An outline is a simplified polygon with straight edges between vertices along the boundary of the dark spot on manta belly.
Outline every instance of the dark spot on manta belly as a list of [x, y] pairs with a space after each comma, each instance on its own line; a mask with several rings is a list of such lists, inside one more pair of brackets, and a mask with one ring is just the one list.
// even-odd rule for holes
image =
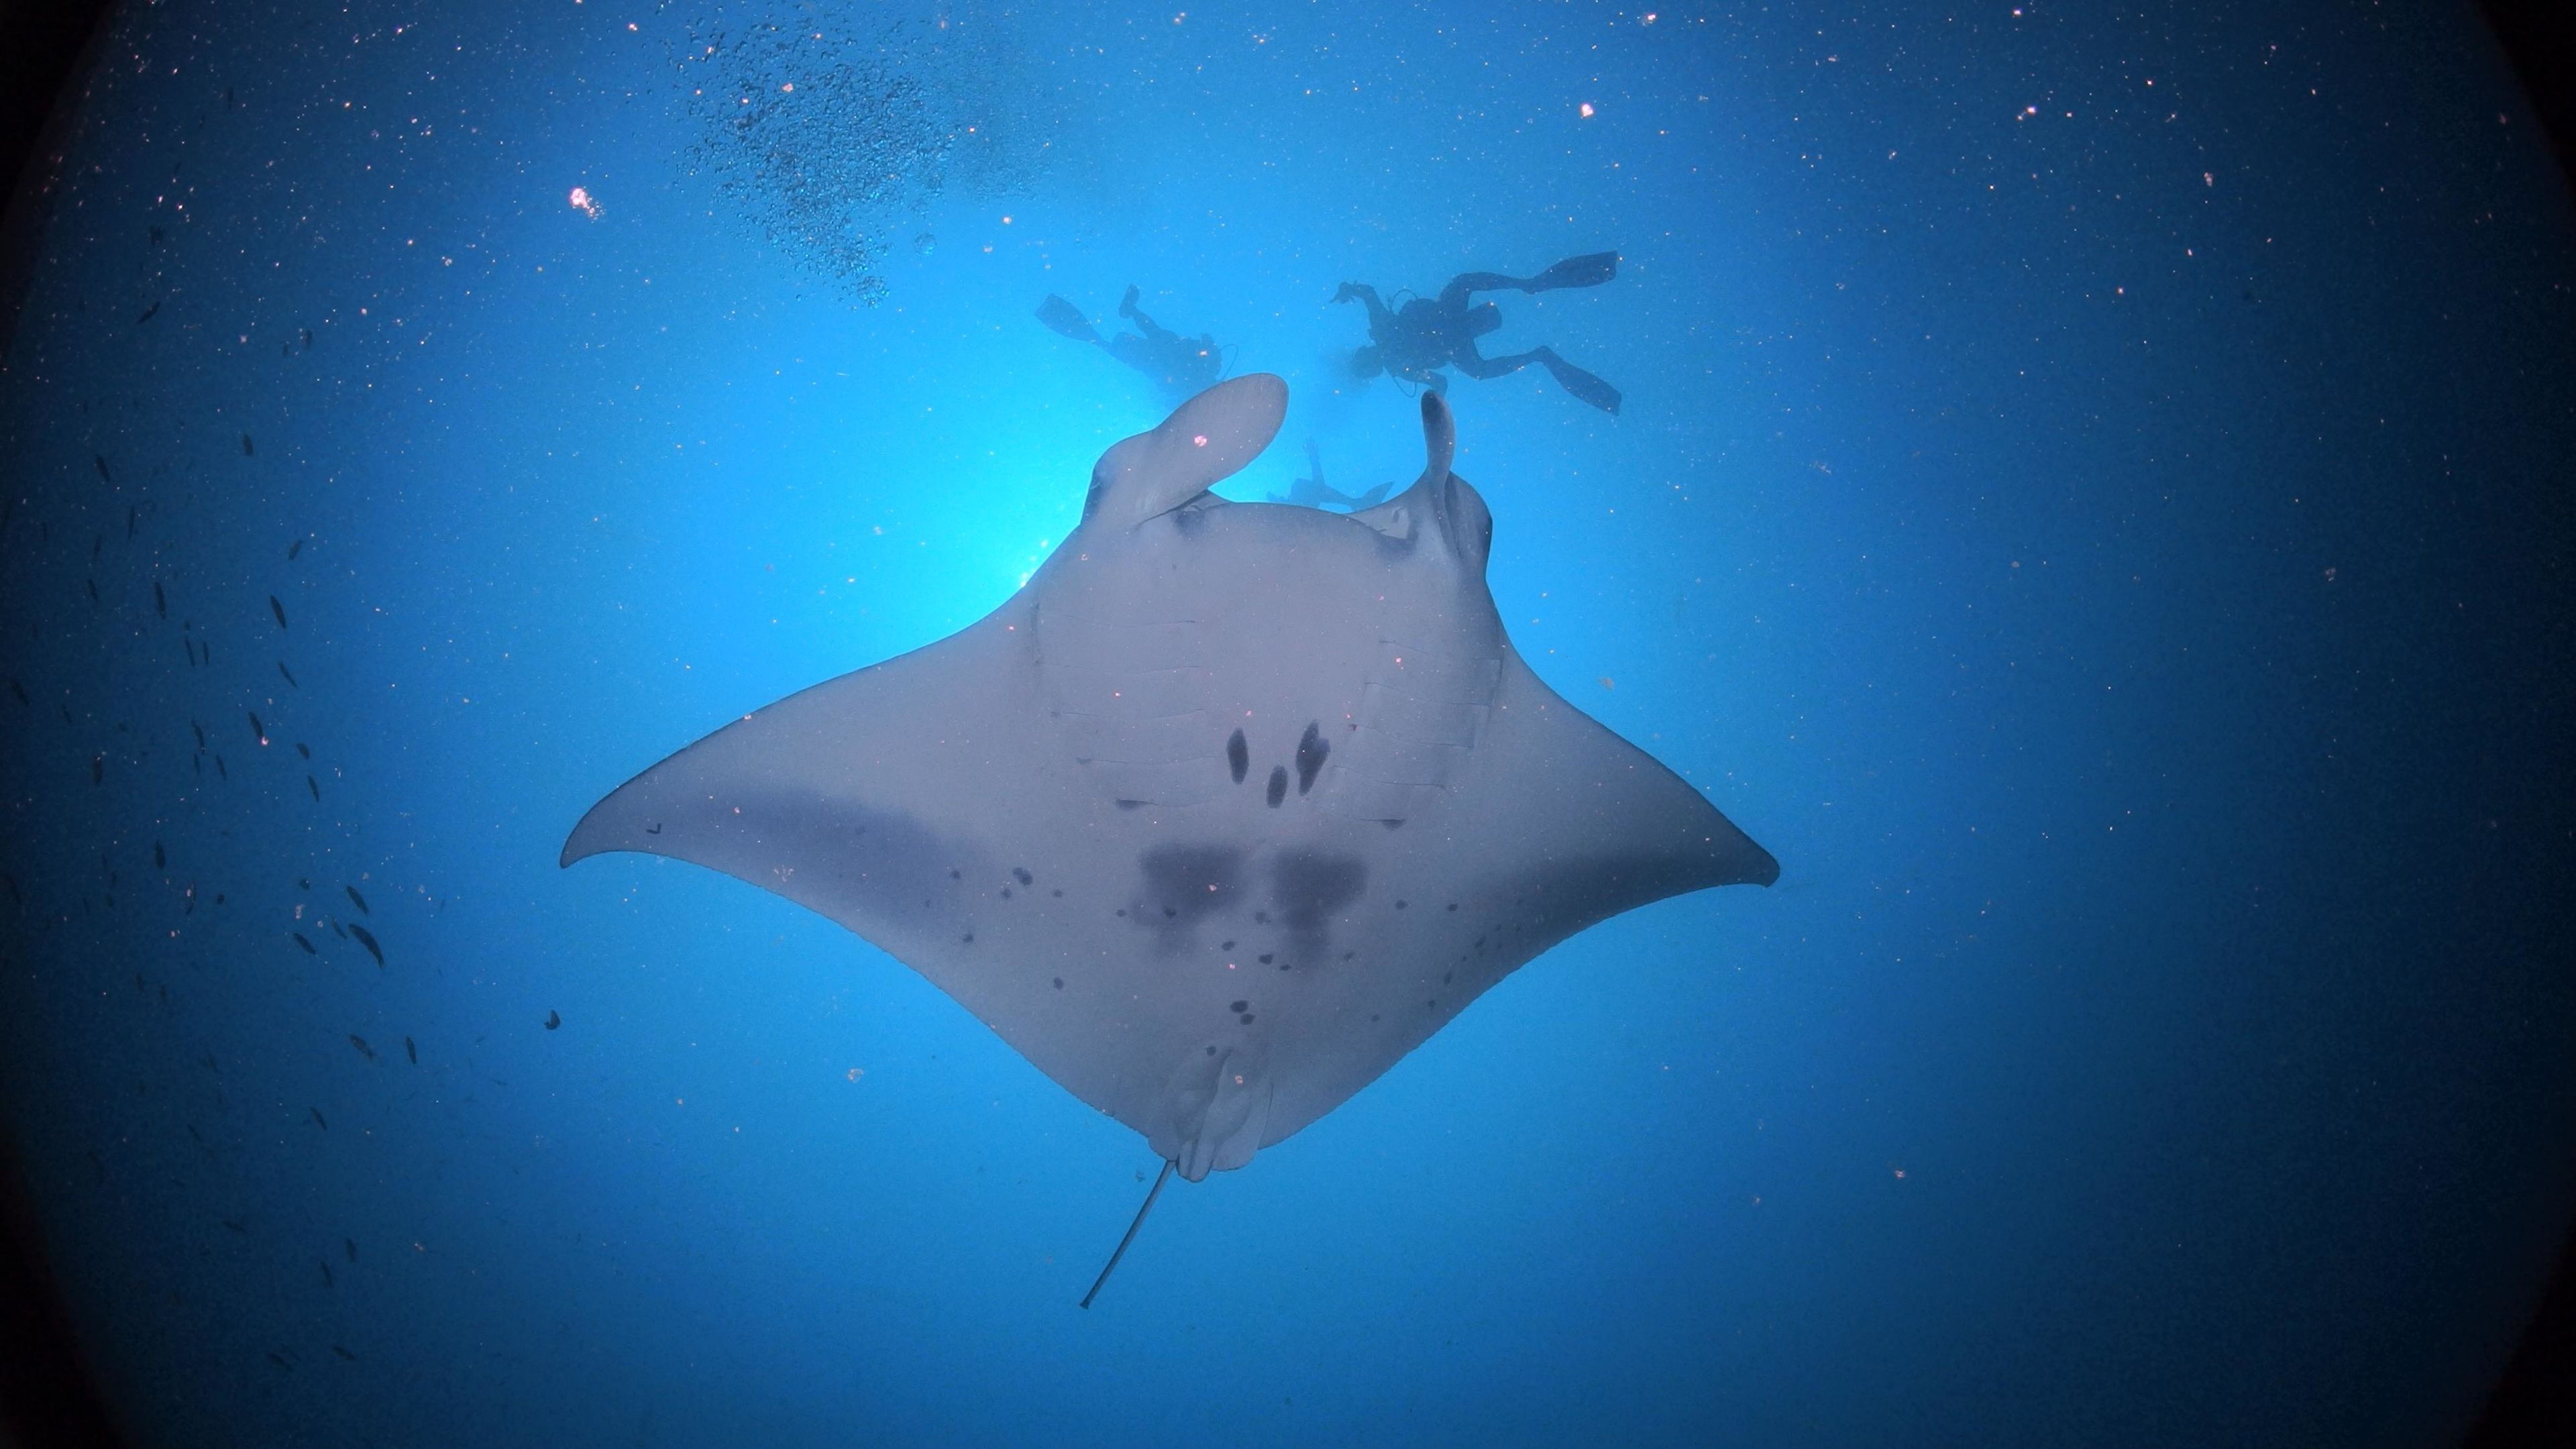
[[1291, 932], [1311, 934], [1322, 930], [1330, 915], [1363, 894], [1367, 868], [1357, 857], [1312, 850], [1284, 851], [1272, 867], [1271, 900], [1281, 911]]
[[1236, 1000], [1230, 1004], [1229, 1010], [1236, 1013], [1242, 1013], [1248, 1009], [1248, 1000]]
[[1199, 918], [1232, 906], [1244, 867], [1245, 853], [1238, 847], [1213, 844], [1169, 844], [1156, 846], [1137, 857], [1147, 901], [1160, 907], [1167, 939]]
[[1275, 767], [1269, 776], [1266, 793], [1266, 802], [1272, 808], [1278, 808], [1284, 801], [1287, 783], [1287, 772], [1285, 767]]
[[1062, 977], [1058, 976], [1053, 978], [1053, 983], [1054, 989], [1060, 990], [1064, 989], [1064, 981]]
[[1033, 876], [1025, 867], [1014, 867], [1012, 871], [1013, 876], [1022, 887], [1033, 885]]
[[1310, 721], [1300, 740], [1296, 756], [1299, 792], [1301, 797], [1311, 789], [1316, 777], [1330, 753], [1330, 745], [1321, 735], [1318, 723]]
[[1226, 746], [1226, 755], [1232, 780], [1239, 785], [1246, 777], [1249, 761], [1248, 745], [1242, 730], [1238, 728], [1231, 733]]

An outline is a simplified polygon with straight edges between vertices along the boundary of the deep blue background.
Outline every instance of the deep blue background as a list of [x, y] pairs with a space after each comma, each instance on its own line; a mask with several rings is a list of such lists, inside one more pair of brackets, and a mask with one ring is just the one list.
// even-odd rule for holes
[[[151, 1442], [2412, 1443], [2457, 1430], [2510, 1345], [2576, 1192], [2576, 1003], [2560, 949], [2570, 897], [2569, 559], [2576, 235], [2542, 143], [2469, 17], [2322, 6], [1842, 10], [1341, 5], [897, 11], [587, 3], [265, 13], [177, 2], [126, 14], [80, 98], [37, 287], [0, 381], [0, 670], [7, 893], [0, 893], [0, 1080], [78, 1326], [131, 1427]], [[1615, 919], [1543, 956], [1351, 1103], [1241, 1172], [1172, 1191], [1094, 1311], [1073, 1310], [1155, 1163], [910, 972], [811, 914], [713, 873], [628, 856], [555, 870], [579, 812], [645, 763], [780, 694], [938, 638], [1002, 600], [1074, 522], [1092, 458], [1161, 415], [1148, 384], [1030, 319], [1050, 290], [1105, 318], [1129, 281], [1156, 315], [1292, 382], [1282, 443], [1225, 491], [1284, 491], [1310, 436], [1347, 489], [1419, 469], [1411, 401], [1338, 370], [1362, 318], [1324, 301], [1342, 280], [1415, 287], [1617, 247], [1614, 285], [1506, 301], [1502, 348], [1546, 340], [1627, 393], [1613, 420], [1531, 376], [1454, 386], [1460, 461], [1497, 516], [1492, 585], [1519, 647], [1561, 693], [1681, 771], [1784, 862], [1779, 887], [1704, 893]], [[945, 105], [991, 107], [1006, 165], [915, 183], [883, 205], [882, 302], [762, 223], [796, 187], [748, 160], [675, 58], [765, 17], [889, 42]], [[873, 111], [809, 77], [807, 134], [874, 165]], [[372, 929], [383, 969], [318, 918]]]

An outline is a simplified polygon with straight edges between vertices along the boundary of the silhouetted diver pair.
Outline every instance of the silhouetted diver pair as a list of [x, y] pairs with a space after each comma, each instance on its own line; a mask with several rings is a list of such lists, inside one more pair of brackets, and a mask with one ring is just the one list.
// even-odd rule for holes
[[1443, 392], [1447, 382], [1440, 369], [1450, 367], [1478, 380], [1504, 376], [1534, 361], [1544, 366], [1571, 396], [1614, 415], [1620, 410], [1621, 394], [1600, 377], [1565, 361], [1544, 344], [1516, 354], [1487, 358], [1477, 350], [1476, 339], [1501, 327], [1500, 309], [1491, 302], [1471, 303], [1472, 293], [1513, 289], [1527, 293], [1600, 285], [1615, 278], [1618, 253], [1602, 252], [1563, 260], [1533, 278], [1518, 278], [1490, 272], [1469, 272], [1454, 277], [1436, 298], [1413, 297], [1391, 311], [1370, 285], [1344, 282], [1331, 299], [1337, 303], [1358, 299], [1368, 308], [1371, 344], [1352, 355], [1353, 372], [1364, 378], [1383, 372]]

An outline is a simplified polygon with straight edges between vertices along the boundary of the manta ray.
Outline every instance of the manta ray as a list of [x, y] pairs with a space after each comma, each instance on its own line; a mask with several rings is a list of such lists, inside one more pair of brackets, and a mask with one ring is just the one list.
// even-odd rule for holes
[[1557, 942], [1618, 913], [1689, 890], [1776, 880], [1778, 864], [1687, 782], [1556, 695], [1514, 651], [1485, 579], [1493, 521], [1479, 493], [1451, 470], [1455, 424], [1438, 392], [1420, 396], [1428, 462], [1409, 490], [1358, 513], [1222, 500], [1208, 490], [1260, 455], [1282, 424], [1288, 392], [1281, 378], [1254, 373], [1218, 384], [1099, 458], [1078, 526], [1000, 608], [948, 638], [774, 702], [657, 763], [590, 808], [562, 848], [562, 865], [608, 851], [648, 852], [719, 870], [820, 912], [920, 972], [1076, 1097], [1142, 1134], [1163, 1164], [1136, 1225], [1169, 1179], [1239, 1168], [1363, 1089], [1507, 975]]

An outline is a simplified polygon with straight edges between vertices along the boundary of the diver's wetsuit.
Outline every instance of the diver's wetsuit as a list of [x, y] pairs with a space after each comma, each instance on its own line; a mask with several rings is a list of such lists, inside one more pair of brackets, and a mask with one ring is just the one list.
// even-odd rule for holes
[[1221, 379], [1223, 364], [1218, 345], [1210, 334], [1188, 339], [1161, 326], [1136, 306], [1141, 291], [1130, 285], [1120, 303], [1119, 315], [1135, 324], [1139, 332], [1103, 337], [1071, 304], [1054, 295], [1048, 296], [1037, 311], [1041, 321], [1062, 335], [1098, 346], [1116, 359], [1153, 379], [1173, 403], [1188, 399]]
[[1617, 253], [1598, 253], [1567, 259], [1530, 279], [1489, 272], [1470, 272], [1454, 277], [1436, 298], [1412, 298], [1392, 312], [1368, 284], [1343, 283], [1333, 301], [1361, 300], [1368, 310], [1376, 363], [1390, 374], [1445, 392], [1442, 367], [1453, 367], [1469, 377], [1483, 379], [1504, 376], [1534, 362], [1545, 366], [1570, 395], [1616, 415], [1622, 395], [1598, 376], [1567, 363], [1545, 344], [1507, 356], [1483, 357], [1475, 340], [1500, 326], [1500, 310], [1490, 303], [1470, 304], [1473, 292], [1515, 289], [1526, 293], [1598, 285], [1615, 277]]

